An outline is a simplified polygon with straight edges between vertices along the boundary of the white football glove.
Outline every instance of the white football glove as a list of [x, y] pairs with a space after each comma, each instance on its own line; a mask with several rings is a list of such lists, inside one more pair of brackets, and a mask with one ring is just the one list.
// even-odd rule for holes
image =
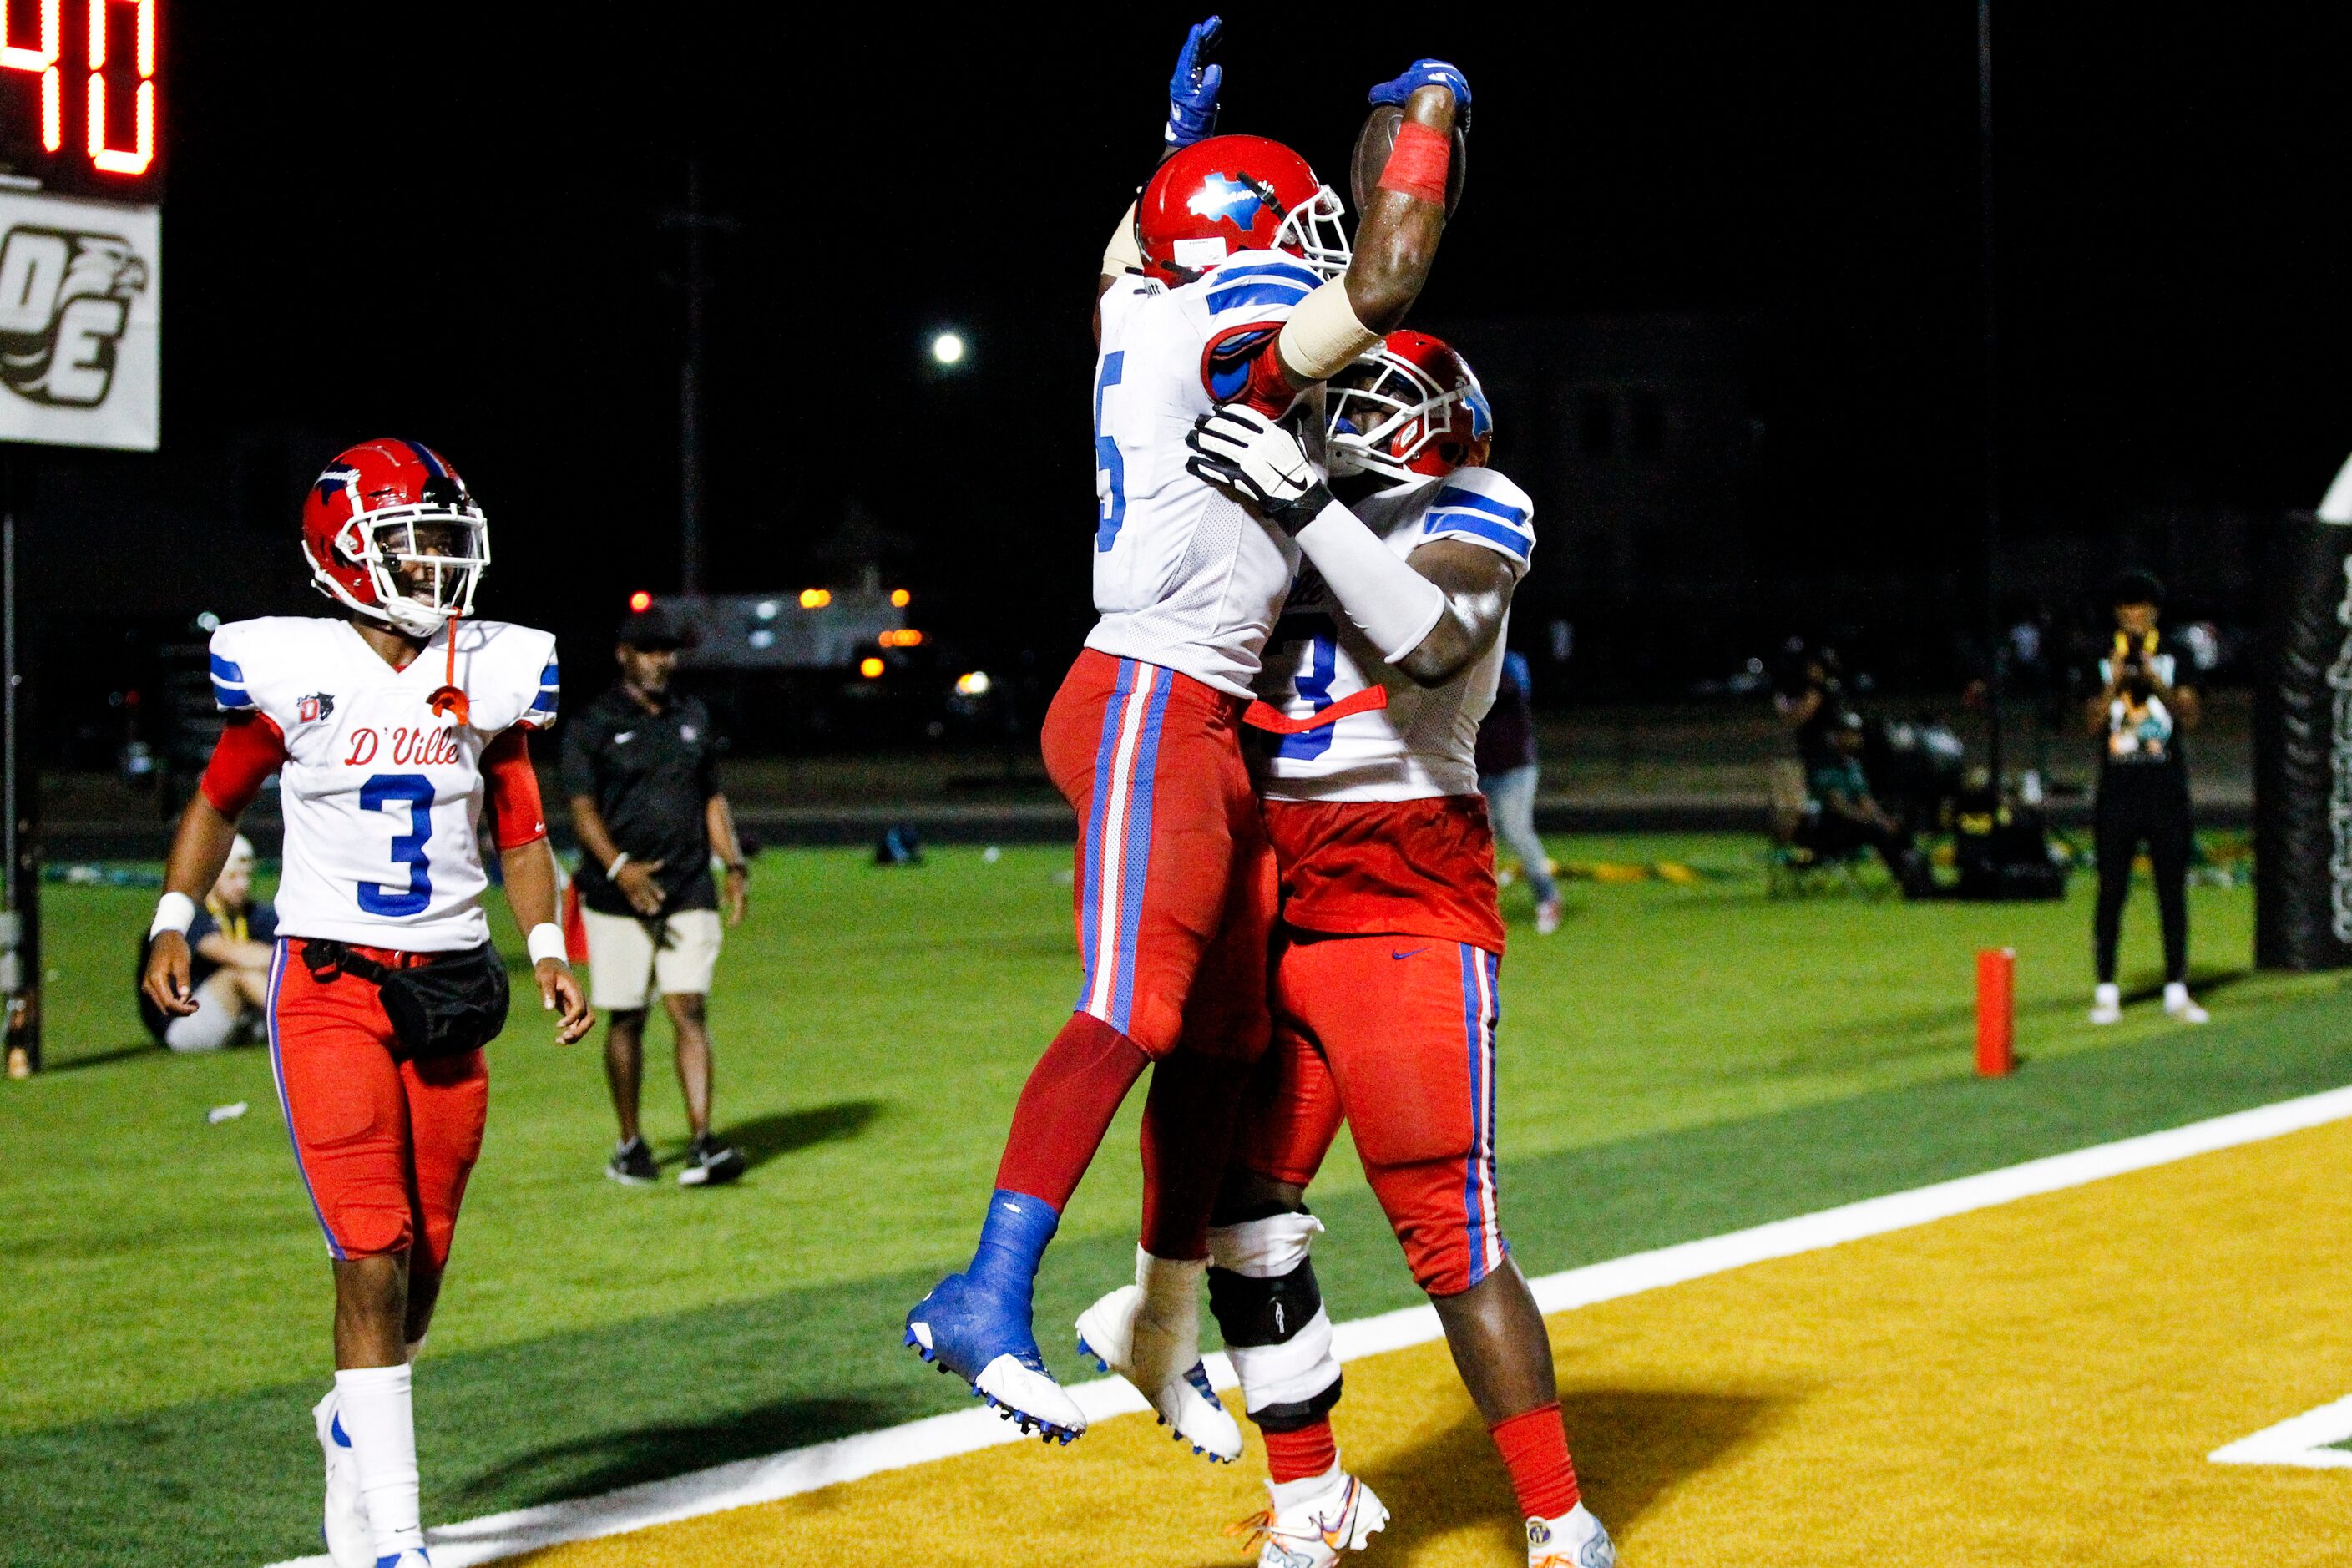
[[1194, 455], [1187, 460], [1187, 469], [1200, 479], [1234, 493], [1258, 513], [1293, 537], [1332, 502], [1331, 494], [1299, 440], [1285, 426], [1246, 405], [1231, 404], [1198, 419], [1186, 442]]

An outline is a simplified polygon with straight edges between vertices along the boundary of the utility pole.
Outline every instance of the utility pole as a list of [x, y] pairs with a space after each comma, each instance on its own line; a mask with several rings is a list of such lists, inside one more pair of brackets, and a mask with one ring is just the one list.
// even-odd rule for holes
[[688, 160], [685, 210], [664, 215], [663, 226], [685, 231], [686, 268], [682, 284], [686, 299], [684, 346], [679, 385], [680, 521], [680, 589], [688, 596], [701, 593], [704, 558], [702, 389], [707, 297], [710, 287], [705, 240], [706, 234], [730, 232], [737, 226], [731, 219], [709, 216], [703, 211], [700, 162]]
[[31, 832], [38, 783], [26, 745], [17, 569], [17, 501], [14, 456], [7, 447], [0, 446], [0, 750], [5, 750], [5, 764], [0, 764], [0, 853], [6, 859], [5, 878], [0, 879], [0, 1009], [8, 1077], [23, 1079], [40, 1069], [42, 1059], [40, 994], [41, 977], [37, 917], [37, 857]]
[[1999, 417], [1992, 122], [1992, 63], [1990, 0], [1977, 0], [1979, 116], [1980, 268], [1982, 363], [1982, 443], [1984, 599], [1983, 633], [1988, 658], [1988, 757], [1990, 784], [1997, 803], [2004, 782], [2004, 711], [2006, 652], [2000, 616], [2002, 590], [2000, 489]]

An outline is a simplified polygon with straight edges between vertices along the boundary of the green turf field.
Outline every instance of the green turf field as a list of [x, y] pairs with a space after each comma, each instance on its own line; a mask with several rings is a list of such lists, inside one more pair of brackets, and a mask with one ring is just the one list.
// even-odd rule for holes
[[[494, 1047], [492, 1122], [418, 1390], [428, 1518], [444, 1520], [678, 1472], [945, 1408], [958, 1393], [897, 1347], [904, 1309], [970, 1246], [1013, 1097], [1075, 988], [1065, 851], [941, 849], [923, 868], [876, 871], [856, 852], [769, 853], [757, 868], [752, 922], [731, 939], [714, 998], [721, 1125], [755, 1160], [740, 1188], [621, 1190], [599, 1174], [611, 1135], [595, 1044], [559, 1050], [530, 1008]], [[1561, 859], [1688, 863], [1710, 874], [1696, 884], [1571, 882], [1567, 928], [1545, 942], [1518, 927], [1504, 972], [1501, 1130], [1505, 1222], [1528, 1270], [1545, 1271], [2352, 1080], [2351, 1005], [2335, 980], [2246, 976], [2251, 893], [2204, 888], [2190, 894], [2200, 973], [2216, 1023], [2192, 1034], [2139, 1005], [2114, 1030], [2088, 1028], [2088, 885], [2064, 906], [1915, 906], [1843, 896], [1767, 901], [1752, 840], [1652, 838], [1558, 843]], [[129, 951], [152, 893], [57, 887], [47, 890], [50, 1072], [0, 1089], [0, 1247], [12, 1285], [0, 1300], [2, 1563], [258, 1563], [316, 1548], [316, 1476], [305, 1411], [329, 1375], [323, 1248], [292, 1172], [262, 1052], [181, 1059], [145, 1048], [128, 998]], [[1075, 1205], [1042, 1283], [1041, 1340], [1066, 1372], [1068, 1317], [1128, 1269], [1136, 1191], [1130, 1114]], [[1319, 1190], [1333, 1232], [1318, 1258], [1337, 1317], [1404, 1305], [1412, 1289], [1344, 1151]], [[1969, 1080], [1972, 952], [1997, 943], [2019, 950], [2021, 1074], [1997, 1085]], [[2154, 981], [2154, 911], [2144, 893], [2126, 919], [2126, 980]], [[674, 1155], [683, 1122], [667, 1078], [648, 1071], [649, 1127]], [[249, 1114], [208, 1126], [206, 1109], [241, 1100]]]

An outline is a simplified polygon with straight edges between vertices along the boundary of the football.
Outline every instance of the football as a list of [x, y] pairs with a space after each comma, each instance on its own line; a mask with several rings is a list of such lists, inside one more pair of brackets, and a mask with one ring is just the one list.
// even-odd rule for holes
[[[1368, 210], [1368, 199], [1383, 172], [1404, 113], [1399, 106], [1384, 104], [1374, 106], [1361, 129], [1352, 155], [1350, 178], [1353, 209], [1360, 216]], [[1453, 146], [1447, 172], [1446, 214], [1450, 220], [1458, 207], [1466, 176], [1466, 136], [1457, 126], [1453, 134]]]

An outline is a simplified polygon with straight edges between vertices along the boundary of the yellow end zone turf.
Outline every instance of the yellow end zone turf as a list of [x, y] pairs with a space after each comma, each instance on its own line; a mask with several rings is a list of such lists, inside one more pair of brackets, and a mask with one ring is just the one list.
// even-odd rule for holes
[[[2268, 1568], [2351, 1561], [2352, 1473], [2213, 1465], [2209, 1452], [2352, 1390], [2352, 1326], [2340, 1300], [2352, 1258], [2352, 1124], [2337, 1123], [1558, 1315], [1551, 1323], [1570, 1436], [1591, 1503], [1617, 1534], [1628, 1568], [2197, 1563]], [[1219, 1471], [1178, 1450], [1144, 1416], [1106, 1422], [1067, 1451], [999, 1447], [760, 1506], [537, 1552], [527, 1561], [551, 1568], [705, 1563], [1127, 1564], [1206, 1568], [1252, 1560], [1220, 1527], [1258, 1507], [1262, 1453]], [[1521, 1561], [1507, 1488], [1441, 1344], [1353, 1362], [1338, 1421], [1344, 1457], [1392, 1507], [1393, 1525], [1355, 1563], [1498, 1568]]]

